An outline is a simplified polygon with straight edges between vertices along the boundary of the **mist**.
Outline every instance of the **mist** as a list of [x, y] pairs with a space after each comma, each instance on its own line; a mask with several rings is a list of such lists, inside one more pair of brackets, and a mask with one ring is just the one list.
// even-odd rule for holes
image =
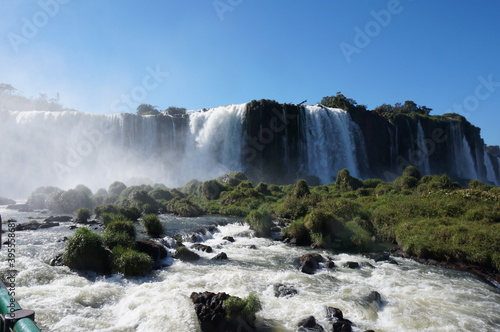
[[2, 150], [0, 160], [0, 196], [22, 199], [27, 197], [33, 190], [41, 186], [54, 186], [67, 190], [83, 183], [94, 191], [100, 188], [107, 188], [113, 181], [121, 181], [128, 185], [162, 183], [169, 187], [180, 186], [193, 179], [208, 180], [234, 170], [242, 170], [240, 150], [233, 147], [239, 147], [244, 138], [242, 126], [246, 104], [222, 107], [200, 111], [191, 111], [175, 116], [162, 113], [156, 116], [141, 116], [127, 113], [117, 114], [96, 114], [80, 112], [62, 107], [55, 99], [29, 99], [4, 91], [0, 97], [0, 131], [2, 135]]

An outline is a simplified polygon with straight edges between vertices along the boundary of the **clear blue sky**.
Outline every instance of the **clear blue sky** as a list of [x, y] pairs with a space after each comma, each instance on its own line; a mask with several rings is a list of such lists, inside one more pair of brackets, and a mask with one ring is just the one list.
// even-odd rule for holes
[[[134, 112], [139, 103], [149, 103], [163, 109], [172, 105], [195, 109], [247, 102], [253, 99], [269, 98], [282, 102], [298, 103], [306, 99], [311, 104], [319, 102], [323, 96], [333, 95], [339, 91], [372, 109], [381, 104], [411, 100], [434, 109], [432, 115], [454, 111], [454, 104], [474, 124], [482, 129], [482, 135], [487, 144], [500, 144], [500, 82], [500, 33], [500, 1], [426, 0], [375, 1], [327, 0], [164, 0], [150, 1], [42, 0], [38, 1], [1, 1], [0, 6], [0, 82], [12, 84], [27, 96], [37, 96], [40, 91], [53, 97], [59, 92], [64, 106], [88, 112], [111, 113], [122, 111]], [[122, 95], [131, 95], [131, 107], [122, 102]]]

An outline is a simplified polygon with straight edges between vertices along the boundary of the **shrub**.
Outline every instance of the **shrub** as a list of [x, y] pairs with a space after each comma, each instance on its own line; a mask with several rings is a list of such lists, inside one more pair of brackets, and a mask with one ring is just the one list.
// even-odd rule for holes
[[378, 185], [383, 183], [383, 181], [379, 179], [366, 179], [361, 183], [363, 183], [363, 187], [368, 188], [376, 188]]
[[85, 227], [82, 227], [77, 229], [74, 235], [67, 240], [63, 256], [63, 260], [64, 264], [73, 269], [82, 270], [91, 270], [100, 273], [108, 273], [110, 270], [110, 254], [103, 246], [103, 240], [101, 236]]
[[135, 227], [131, 221], [121, 220], [112, 220], [106, 227], [106, 231], [115, 232], [122, 232], [127, 233], [130, 237], [135, 238], [136, 232]]
[[54, 193], [62, 191], [63, 190], [56, 187], [40, 187], [31, 193], [31, 194], [28, 199], [26, 204], [30, 206], [31, 208], [36, 209], [43, 209], [48, 208], [46, 204], [46, 201], [49, 196]]
[[194, 217], [199, 216], [203, 214], [203, 209], [188, 199], [175, 198], [167, 204], [167, 209], [171, 212], [178, 215], [185, 217]]
[[116, 247], [117, 246], [128, 247], [132, 248], [135, 244], [135, 242], [134, 238], [130, 236], [131, 235], [125, 232], [116, 232], [108, 230], [104, 232], [103, 237], [104, 244], [109, 248], [112, 249]]
[[421, 174], [419, 170], [414, 166], [407, 166], [403, 171], [402, 176], [406, 176], [413, 177], [417, 179], [417, 181], [421, 179]]
[[401, 190], [405, 190], [410, 189], [417, 187], [419, 182], [418, 178], [411, 176], [404, 175], [402, 176], [397, 178], [394, 182], [394, 186], [399, 189]]
[[282, 230], [282, 235], [286, 238], [295, 239], [297, 245], [307, 245], [311, 244], [311, 238], [308, 230], [305, 226], [303, 220], [298, 219], [294, 221], [287, 227]]
[[290, 194], [292, 197], [299, 198], [303, 197], [310, 194], [309, 188], [306, 181], [303, 179], [299, 179], [294, 185]]
[[92, 208], [92, 203], [90, 197], [86, 193], [72, 189], [67, 191], [63, 191], [55, 192], [48, 197], [46, 201], [47, 208], [53, 212], [62, 213], [71, 213], [75, 212], [79, 208]]
[[79, 223], [86, 223], [91, 216], [91, 211], [87, 208], [81, 208], [77, 210], [76, 222]]
[[149, 192], [149, 195], [153, 198], [157, 200], [164, 200], [168, 201], [175, 197], [174, 196], [169, 190], [162, 188], [156, 188]]
[[139, 276], [144, 275], [151, 272], [153, 265], [153, 261], [151, 257], [147, 254], [138, 252], [130, 248], [125, 248], [120, 246], [116, 246], [113, 251], [113, 264], [115, 269], [119, 272], [125, 275], [130, 276]]
[[231, 296], [223, 302], [223, 306], [226, 312], [226, 319], [234, 319], [239, 316], [245, 320], [251, 320], [255, 319], [255, 314], [262, 309], [262, 305], [258, 296], [252, 293], [247, 297], [243, 299], [237, 297]]
[[352, 177], [347, 169], [341, 169], [337, 174], [336, 181], [335, 183], [341, 191], [352, 191], [357, 189], [363, 185], [363, 183], [358, 179], [354, 177]]
[[261, 182], [256, 186], [255, 190], [260, 193], [264, 195], [270, 195], [271, 193], [272, 192], [268, 189], [268, 185], [265, 183]]
[[208, 200], [212, 200], [217, 199], [220, 197], [220, 193], [224, 190], [224, 188], [220, 183], [215, 180], [209, 180], [211, 181], [206, 181], [202, 183], [201, 188], [201, 192], [204, 198]]
[[270, 229], [274, 226], [271, 215], [267, 211], [255, 210], [251, 210], [245, 219], [245, 221], [249, 224], [251, 229], [255, 231], [256, 235], [260, 237], [270, 237], [271, 233]]
[[148, 235], [155, 238], [159, 237], [164, 234], [164, 232], [163, 227], [157, 215], [155, 214], [147, 214], [149, 215], [144, 215], [142, 218], [142, 223]]
[[368, 250], [371, 244], [371, 236], [369, 232], [360, 225], [357, 220], [353, 220], [345, 223], [345, 228], [349, 233], [349, 240], [355, 249], [360, 251], [364, 251]]
[[125, 190], [127, 188], [125, 184], [121, 182], [117, 181], [115, 181], [110, 185], [108, 189], [108, 193], [111, 195], [120, 195], [124, 189]]

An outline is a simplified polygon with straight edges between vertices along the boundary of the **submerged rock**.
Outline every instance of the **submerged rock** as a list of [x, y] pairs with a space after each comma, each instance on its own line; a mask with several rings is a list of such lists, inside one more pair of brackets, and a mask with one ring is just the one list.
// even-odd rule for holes
[[43, 221], [50, 222], [67, 222], [72, 221], [73, 218], [70, 216], [51, 216], [47, 218]]
[[235, 239], [231, 236], [224, 236], [223, 239], [224, 240], [231, 242], [235, 242]]
[[297, 325], [299, 328], [298, 332], [299, 331], [305, 331], [318, 332], [325, 331], [323, 327], [317, 323], [315, 318], [314, 316], [310, 316], [300, 321]]
[[344, 267], [352, 269], [356, 269], [360, 267], [360, 264], [357, 262], [352, 261], [348, 261], [343, 264], [343, 268]]
[[183, 246], [179, 246], [181, 247], [178, 247], [173, 257], [182, 261], [192, 261], [197, 260], [201, 257], [199, 255], [194, 252], [191, 251], [187, 248]]
[[327, 307], [326, 310], [327, 315], [327, 319], [332, 320], [339, 319], [343, 319], [343, 314], [341, 310], [337, 308], [331, 307]]
[[227, 254], [223, 252], [222, 252], [218, 254], [211, 259], [213, 260], [227, 260], [228, 258]]
[[275, 297], [290, 297], [298, 294], [298, 293], [297, 289], [293, 286], [289, 286], [282, 284], [275, 284], [273, 285], [274, 293]]
[[193, 249], [205, 252], [210, 253], [213, 251], [212, 247], [210, 247], [210, 246], [198, 243], [196, 243], [191, 246], [192, 250]]

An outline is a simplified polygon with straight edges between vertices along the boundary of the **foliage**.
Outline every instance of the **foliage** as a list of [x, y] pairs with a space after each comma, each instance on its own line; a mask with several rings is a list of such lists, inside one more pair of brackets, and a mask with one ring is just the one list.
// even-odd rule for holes
[[141, 104], [137, 107], [137, 111], [136, 114], [141, 116], [146, 115], [155, 115], [159, 114], [159, 111], [153, 106], [149, 104]]
[[111, 250], [117, 246], [128, 247], [132, 248], [135, 244], [135, 239], [128, 234], [128, 233], [122, 231], [118, 231], [106, 230], [103, 235], [103, 241], [105, 246], [111, 249]]
[[67, 191], [57, 191], [51, 194], [46, 200], [46, 205], [48, 209], [54, 212], [61, 213], [71, 213], [75, 212], [78, 208], [92, 208], [93, 204], [89, 196], [85, 192], [76, 190], [75, 189], [71, 189]]
[[262, 305], [260, 300], [256, 294], [251, 293], [249, 296], [243, 299], [234, 296], [230, 296], [229, 298], [224, 301], [223, 306], [226, 312], [227, 319], [233, 319], [239, 317], [245, 320], [251, 320], [255, 318], [255, 314], [262, 309]]
[[311, 244], [311, 237], [309, 232], [304, 223], [303, 219], [299, 219], [294, 221], [287, 227], [282, 230], [282, 236], [285, 238], [295, 239], [297, 245], [307, 245]]
[[122, 191], [126, 189], [127, 188], [125, 184], [121, 182], [117, 181], [115, 181], [109, 186], [108, 191], [109, 194], [120, 195]]
[[155, 214], [147, 214], [149, 215], [144, 215], [142, 218], [142, 223], [148, 235], [152, 237], [157, 238], [164, 234], [163, 226], [162, 225], [157, 215]]
[[250, 225], [250, 229], [254, 230], [257, 236], [262, 237], [269, 237], [271, 234], [271, 229], [274, 225], [272, 218], [269, 212], [261, 210], [251, 210], [245, 219], [245, 221]]
[[77, 210], [76, 217], [76, 222], [79, 223], [86, 223], [91, 216], [91, 212], [90, 209], [86, 208], [81, 208]]
[[134, 249], [118, 246], [113, 249], [113, 263], [114, 269], [123, 274], [127, 276], [141, 276], [151, 272], [153, 265], [153, 260], [149, 255], [135, 251]]
[[46, 204], [46, 200], [51, 194], [56, 193], [62, 191], [62, 189], [55, 187], [48, 186], [44, 187], [40, 187], [31, 193], [27, 201], [27, 203], [31, 208], [36, 209], [44, 209], [49, 207]]
[[341, 191], [352, 191], [357, 189], [361, 187], [363, 184], [360, 180], [351, 176], [349, 171], [346, 169], [342, 169], [337, 173], [336, 182], [335, 182]]
[[167, 208], [169, 212], [185, 217], [194, 217], [199, 216], [203, 214], [203, 209], [196, 204], [191, 201], [191, 200], [183, 198], [175, 198], [167, 204]]
[[134, 224], [130, 221], [126, 220], [112, 220], [106, 227], [106, 231], [114, 232], [116, 233], [123, 232], [129, 235], [130, 237], [135, 238], [136, 232]]
[[85, 227], [82, 227], [77, 229], [73, 236], [72, 236], [67, 240], [63, 256], [63, 260], [64, 264], [73, 269], [82, 270], [90, 270], [98, 272], [109, 272], [109, 267], [110, 257], [109, 252], [105, 249], [102, 236], [92, 231]]
[[186, 108], [180, 107], [171, 106], [166, 109], [165, 110], [165, 114], [176, 117], [179, 117], [185, 115], [187, 110]]

